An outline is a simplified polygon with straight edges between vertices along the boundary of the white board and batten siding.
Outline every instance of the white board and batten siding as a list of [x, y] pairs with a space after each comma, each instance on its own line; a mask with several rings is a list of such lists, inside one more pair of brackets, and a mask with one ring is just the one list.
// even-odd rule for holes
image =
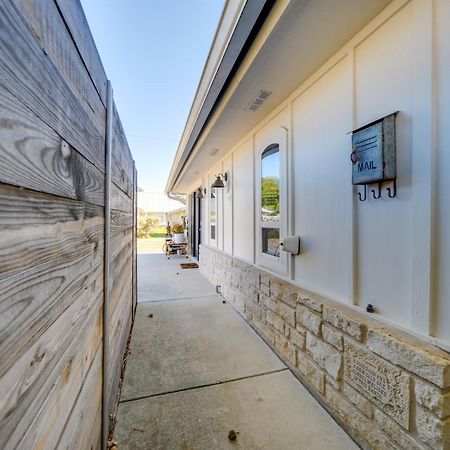
[[[102, 370], [104, 245], [106, 90], [107, 80], [79, 2], [62, 0], [35, 1], [27, 0], [5, 0], [0, 2], [0, 347], [0, 449], [62, 448], [97, 449], [101, 446], [102, 402]], [[135, 192], [136, 181], [134, 164], [118, 115], [115, 110], [112, 153], [111, 248], [110, 352], [106, 405], [109, 412], [114, 412], [119, 375], [132, 318], [132, 307], [135, 296], [134, 256]]]
[[[302, 254], [269, 269], [307, 289], [332, 299], [364, 310], [369, 302], [376, 307], [380, 319], [429, 338], [445, 348], [450, 348], [450, 277], [448, 271], [450, 264], [450, 130], [447, 125], [450, 121], [450, 33], [447, 25], [450, 21], [450, 3], [444, 0], [395, 1], [352, 39], [233, 148], [226, 155], [220, 164], [196, 182], [196, 186], [210, 186], [216, 173], [231, 168], [232, 195], [222, 194], [225, 207], [218, 210], [217, 226], [226, 230], [224, 242], [218, 241], [214, 246], [244, 260], [264, 267], [259, 248], [258, 216], [259, 212], [259, 177], [258, 158], [269, 138], [287, 130], [287, 168], [281, 209], [286, 208], [285, 233], [292, 230], [302, 238]], [[366, 202], [359, 202], [351, 182], [351, 130], [399, 110], [396, 117], [397, 173], [397, 198], [375, 200], [370, 197]], [[208, 226], [203, 226], [203, 243], [209, 243]], [[204, 224], [209, 225], [208, 214], [205, 207]]]

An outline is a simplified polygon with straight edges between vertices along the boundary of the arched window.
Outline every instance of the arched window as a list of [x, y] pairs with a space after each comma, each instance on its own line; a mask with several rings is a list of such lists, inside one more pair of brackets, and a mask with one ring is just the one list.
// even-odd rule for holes
[[210, 191], [210, 239], [212, 240], [216, 240], [216, 217], [217, 205], [216, 188], [215, 188], [211, 186]]
[[276, 257], [279, 257], [280, 229], [280, 153], [278, 144], [272, 144], [265, 149], [261, 155], [261, 234], [262, 244], [261, 249], [263, 253]]

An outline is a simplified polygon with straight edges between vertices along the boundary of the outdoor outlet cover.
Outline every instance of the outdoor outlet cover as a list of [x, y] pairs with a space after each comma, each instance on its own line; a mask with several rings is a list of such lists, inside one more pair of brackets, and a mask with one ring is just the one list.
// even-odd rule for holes
[[283, 241], [282, 249], [286, 252], [296, 255], [300, 255], [300, 237], [298, 236], [287, 236]]

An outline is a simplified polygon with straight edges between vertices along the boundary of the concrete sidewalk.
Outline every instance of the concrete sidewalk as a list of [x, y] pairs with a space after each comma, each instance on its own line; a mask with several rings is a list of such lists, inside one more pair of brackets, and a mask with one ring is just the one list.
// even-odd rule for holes
[[[166, 259], [163, 255], [146, 254], [138, 256], [139, 301], [131, 344], [131, 354], [128, 360], [118, 413], [115, 435], [121, 449], [257, 449], [277, 450], [282, 449], [358, 449], [355, 444], [320, 406], [271, 350], [233, 308], [228, 304], [202, 276], [198, 269], [181, 269], [180, 263], [187, 262], [185, 258]], [[228, 434], [231, 429], [238, 433], [236, 441], [229, 441]]]

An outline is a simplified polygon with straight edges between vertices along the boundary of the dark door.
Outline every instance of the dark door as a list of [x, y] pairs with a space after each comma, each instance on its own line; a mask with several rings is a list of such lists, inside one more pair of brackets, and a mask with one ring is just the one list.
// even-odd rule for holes
[[193, 200], [192, 227], [192, 252], [194, 257], [199, 258], [199, 249], [201, 242], [201, 216], [202, 218], [201, 209], [201, 200], [194, 195]]

